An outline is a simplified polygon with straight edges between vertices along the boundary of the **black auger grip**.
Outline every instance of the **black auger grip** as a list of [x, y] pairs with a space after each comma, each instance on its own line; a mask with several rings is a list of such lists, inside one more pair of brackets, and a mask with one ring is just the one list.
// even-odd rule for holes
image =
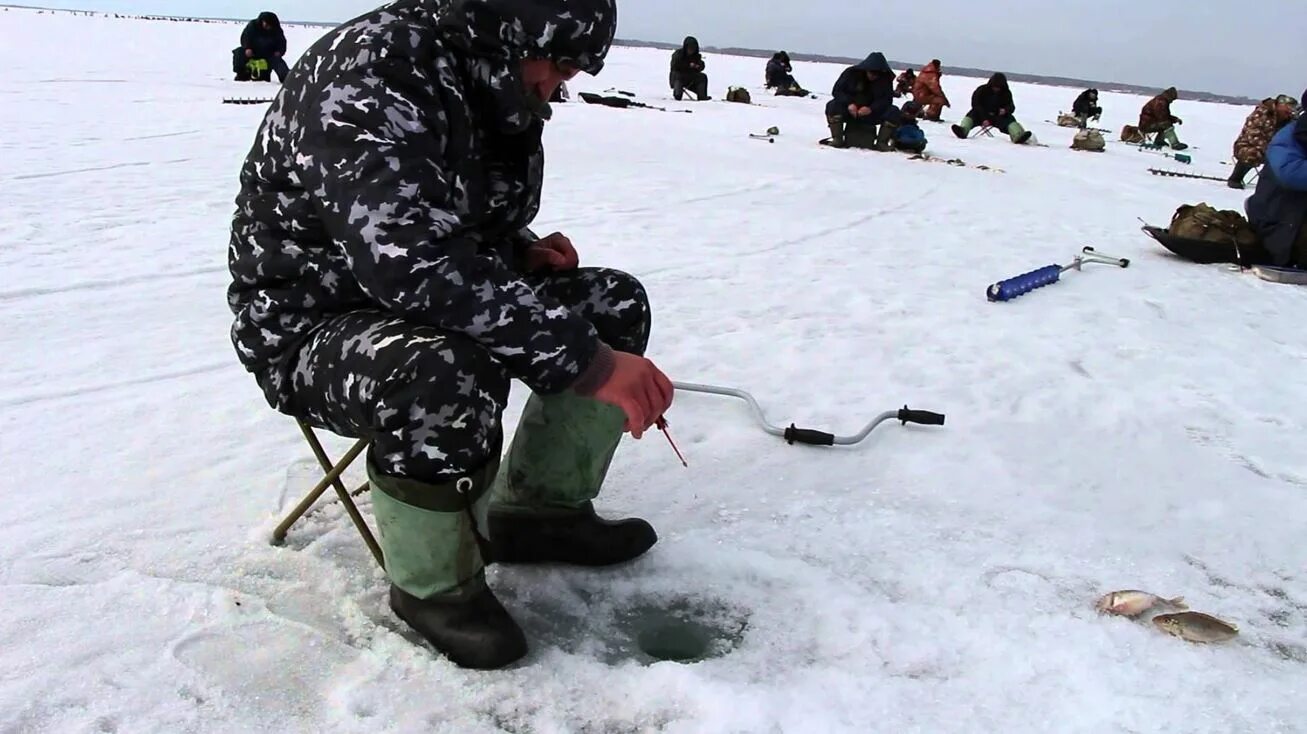
[[789, 444], [800, 443], [818, 446], [833, 446], [835, 435], [815, 430], [798, 428], [792, 423], [784, 432], [784, 438]]
[[945, 425], [945, 415], [921, 410], [911, 410], [905, 405], [902, 409], [898, 411], [897, 417], [903, 424], [910, 423], [928, 425]]

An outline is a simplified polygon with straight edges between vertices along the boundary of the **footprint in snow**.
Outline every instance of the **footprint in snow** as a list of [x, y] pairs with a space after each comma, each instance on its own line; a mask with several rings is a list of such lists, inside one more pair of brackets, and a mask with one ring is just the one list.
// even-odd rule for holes
[[333, 681], [340, 669], [354, 660], [358, 653], [344, 644], [311, 630], [290, 624], [260, 621], [234, 627], [214, 628], [187, 635], [174, 645], [172, 653], [177, 660], [194, 671], [209, 685], [221, 691], [222, 697], [242, 702], [251, 718], [267, 722], [270, 728], [281, 724], [294, 730], [317, 718], [328, 705]]

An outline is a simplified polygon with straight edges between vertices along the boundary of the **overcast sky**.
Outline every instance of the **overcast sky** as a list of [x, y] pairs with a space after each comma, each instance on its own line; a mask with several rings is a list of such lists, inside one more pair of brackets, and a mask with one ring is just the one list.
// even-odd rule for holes
[[[1307, 83], [1307, 46], [1301, 39], [1307, 24], [1307, 0], [1262, 0], [1253, 3], [1222, 0], [938, 0], [872, 3], [858, 0], [619, 0], [619, 37], [653, 41], [678, 41], [687, 34], [697, 36], [703, 45], [749, 47], [858, 57], [878, 49], [894, 60], [918, 64], [937, 56], [948, 65], [1186, 88], [1260, 98], [1281, 93], [1300, 95]], [[251, 17], [268, 8], [287, 20], [341, 21], [381, 4], [380, 0], [24, 0], [27, 4], [113, 11]]]

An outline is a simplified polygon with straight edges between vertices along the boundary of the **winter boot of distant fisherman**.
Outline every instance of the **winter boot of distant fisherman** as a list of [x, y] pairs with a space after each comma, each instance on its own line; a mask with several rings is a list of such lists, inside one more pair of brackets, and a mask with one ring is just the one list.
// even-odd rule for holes
[[959, 139], [966, 139], [974, 126], [974, 122], [969, 116], [964, 118], [957, 124], [951, 126], [952, 131]]
[[830, 134], [830, 147], [842, 148], [845, 147], [844, 124], [842, 117], [838, 116], [829, 116], [827, 117]]
[[490, 482], [499, 461], [491, 460], [481, 470], [446, 483], [434, 485], [380, 473], [369, 460], [368, 473], [386, 572], [391, 582], [390, 605], [394, 613], [455, 664], [472, 669], [499, 669], [523, 657], [527, 651], [525, 635], [485, 583], [484, 572], [486, 545], [482, 531], [486, 526]]
[[880, 126], [875, 144], [875, 150], [882, 152], [889, 152], [893, 150], [891, 142], [892, 138], [897, 126], [889, 122], [883, 122]]
[[1173, 149], [1179, 151], [1185, 150], [1189, 147], [1179, 140], [1174, 126], [1170, 126], [1161, 132], [1159, 142], [1163, 142], [1168, 145]]
[[625, 562], [641, 556], [655, 544], [658, 536], [648, 522], [637, 518], [609, 521], [597, 516], [591, 502], [598, 494], [622, 436], [627, 416], [617, 407], [566, 392], [544, 396], [533, 394], [528, 400], [512, 443], [494, 483], [489, 517], [490, 539], [494, 561], [505, 563], [563, 563], [587, 566], [605, 566]]
[[1236, 161], [1232, 172], [1227, 182], [1228, 187], [1232, 189], [1245, 189], [1244, 179], [1254, 167], [1242, 162]]
[[1008, 127], [1006, 131], [1013, 143], [1020, 144], [1024, 144], [1028, 142], [1032, 136], [1032, 132], [1026, 131], [1018, 122], [1013, 121]]

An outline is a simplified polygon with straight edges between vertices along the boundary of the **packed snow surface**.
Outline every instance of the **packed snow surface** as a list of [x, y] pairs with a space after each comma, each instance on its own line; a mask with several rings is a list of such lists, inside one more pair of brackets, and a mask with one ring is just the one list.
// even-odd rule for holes
[[[384, 578], [334, 501], [294, 528], [285, 548], [268, 544], [272, 526], [320, 475], [292, 420], [269, 409], [228, 342], [226, 239], [239, 171], [265, 108], [220, 104], [224, 97], [271, 96], [277, 85], [232, 83], [227, 66], [241, 27], [8, 10], [0, 14], [0, 463], [0, 732], [1155, 732], [1307, 731], [1307, 379], [1307, 290], [1173, 258], [1140, 232], [1140, 219], [1165, 226], [1177, 205], [1201, 201], [1239, 210], [1244, 195], [1215, 182], [1154, 177], [1149, 166], [1226, 175], [1229, 149], [1248, 108], [1178, 101], [1182, 138], [1196, 147], [1190, 167], [1113, 141], [1102, 155], [1069, 150], [1071, 131], [1048, 124], [1080, 90], [1013, 84], [1019, 117], [1048, 147], [1016, 147], [1002, 138], [955, 139], [944, 126], [926, 125], [933, 154], [967, 161], [969, 168], [817, 146], [835, 66], [797, 63], [795, 73], [820, 99], [777, 99], [761, 90], [764, 59], [708, 56], [712, 94], [748, 85], [756, 104], [673, 103], [666, 87], [667, 51], [615, 48], [601, 77], [577, 79], [571, 91], [621, 89], [678, 113], [560, 104], [546, 134], [548, 179], [537, 231], [568, 233], [586, 264], [624, 268], [644, 280], [657, 311], [650, 356], [675, 380], [740, 386], [756, 394], [773, 422], [853, 434], [874, 414], [906, 405], [948, 414], [945, 427], [884, 425], [856, 448], [793, 447], [760, 431], [741, 402], [681, 392], [667, 418], [691, 466], [683, 469], [659, 434], [624, 444], [599, 504], [603, 513], [647, 516], [662, 534], [652, 554], [620, 570], [494, 569], [490, 581], [528, 631], [533, 651], [521, 666], [494, 674], [461, 671], [415, 640], [386, 608]], [[1235, 642], [1201, 647], [1092, 608], [1098, 594], [1132, 587], [1175, 597], [1240, 626]], [[634, 651], [632, 619], [659, 607], [695, 610], [729, 633], [725, 654], [693, 664], [651, 662]], [[1074, 257], [1084, 245], [1131, 260], [1128, 270], [1094, 265], [1010, 303], [986, 302], [989, 283]], [[1144, 98], [1104, 93], [1105, 128], [1133, 122]], [[956, 121], [978, 80], [945, 75]], [[290, 26], [293, 56], [323, 31]], [[514, 427], [525, 389], [517, 385], [505, 427]], [[747, 137], [774, 125], [782, 131], [773, 144]]]

